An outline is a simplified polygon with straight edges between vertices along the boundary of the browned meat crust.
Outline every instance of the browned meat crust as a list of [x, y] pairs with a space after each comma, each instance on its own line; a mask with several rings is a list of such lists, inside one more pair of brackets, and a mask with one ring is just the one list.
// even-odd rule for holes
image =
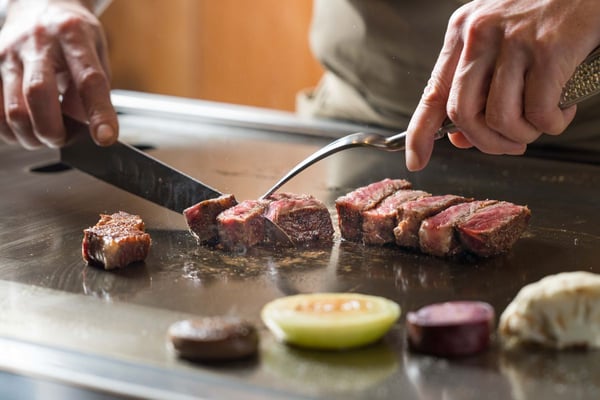
[[450, 256], [455, 255], [461, 252], [462, 248], [455, 232], [455, 227], [479, 209], [490, 205], [497, 202], [494, 200], [484, 200], [458, 204], [450, 207], [436, 215], [425, 220], [421, 225], [419, 232], [420, 249], [425, 253], [440, 256]]
[[217, 244], [219, 240], [218, 236], [217, 217], [221, 212], [236, 205], [237, 202], [234, 196], [230, 194], [226, 194], [217, 198], [204, 200], [184, 210], [183, 213], [191, 233], [197, 240], [201, 244], [213, 245]]
[[334, 231], [333, 226], [329, 212], [325, 204], [311, 195], [284, 193], [278, 193], [267, 198], [270, 202], [265, 215], [270, 220], [282, 229], [291, 239], [296, 245], [319, 241], [320, 242], [332, 242]]
[[217, 217], [217, 222], [220, 245], [227, 250], [243, 253], [249, 248], [254, 246], [263, 242], [265, 237], [265, 218], [264, 214], [268, 205], [268, 201], [256, 200], [246, 200], [222, 212]]
[[369, 210], [363, 212], [363, 223], [362, 227], [363, 237], [363, 243], [370, 245], [382, 245], [395, 242], [393, 229], [397, 224], [398, 210], [402, 204], [408, 201], [428, 196], [431, 194], [418, 190], [399, 190], [394, 193], [383, 200], [375, 207]]
[[411, 186], [410, 182], [402, 179], [385, 179], [357, 189], [345, 195], [338, 198], [335, 202], [337, 211], [339, 218], [339, 225], [342, 237], [347, 240], [358, 242], [362, 240], [363, 212], [372, 209], [385, 198], [400, 189], [409, 189]]
[[493, 256], [505, 252], [511, 248], [525, 230], [528, 224], [531, 214], [530, 210], [525, 206], [521, 206], [506, 202], [500, 202], [479, 210], [463, 221], [456, 225], [461, 243], [466, 250], [483, 257]]
[[134, 262], [146, 260], [151, 243], [151, 236], [145, 232], [145, 226], [140, 216], [120, 211], [111, 215], [101, 214], [100, 219], [95, 226], [85, 229], [82, 245], [82, 255], [84, 260], [92, 265], [102, 266], [106, 269], [121, 268]]
[[453, 205], [474, 200], [455, 195], [440, 195], [436, 196], [424, 197], [419, 199], [403, 203], [398, 210], [398, 224], [393, 230], [395, 241], [398, 246], [416, 249], [419, 249], [419, 228], [424, 220], [440, 212]]

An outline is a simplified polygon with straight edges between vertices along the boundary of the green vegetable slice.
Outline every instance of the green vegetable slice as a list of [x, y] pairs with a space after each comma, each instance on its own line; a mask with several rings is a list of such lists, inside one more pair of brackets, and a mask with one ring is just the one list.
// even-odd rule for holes
[[262, 309], [261, 318], [276, 338], [287, 343], [307, 348], [322, 349], [339, 349], [359, 347], [375, 342], [385, 335], [400, 316], [400, 308], [398, 304], [382, 297], [355, 293], [315, 293], [283, 297], [267, 303]]

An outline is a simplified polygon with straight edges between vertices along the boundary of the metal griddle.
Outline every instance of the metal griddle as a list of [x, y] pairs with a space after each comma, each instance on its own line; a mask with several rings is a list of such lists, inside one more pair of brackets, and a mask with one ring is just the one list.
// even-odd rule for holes
[[[549, 274], [579, 269], [600, 273], [599, 165], [539, 157], [495, 157], [451, 148], [450, 144], [437, 142], [431, 165], [423, 172], [407, 173], [402, 155], [357, 148], [328, 158], [289, 182], [282, 190], [313, 194], [325, 202], [335, 216], [333, 200], [356, 187], [387, 177], [401, 177], [412, 181], [414, 187], [436, 194], [452, 193], [484, 199], [493, 198], [528, 205], [532, 211], [531, 226], [509, 254], [486, 260], [446, 260], [386, 247], [367, 247], [341, 241], [338, 233], [332, 246], [274, 251], [257, 247], [237, 256], [197, 246], [187, 231], [183, 217], [57, 163], [57, 151], [48, 149], [32, 152], [0, 144], [0, 309], [1, 378], [18, 392], [20, 384], [60, 385], [88, 392], [90, 398], [99, 393], [116, 397], [285, 399], [298, 398], [368, 399], [469, 399], [598, 398], [600, 394], [600, 352], [555, 352], [536, 349], [508, 354], [495, 347], [478, 356], [452, 361], [411, 353], [406, 349], [404, 323], [406, 312], [432, 302], [456, 299], [473, 299], [491, 302], [499, 315], [522, 286]], [[241, 199], [256, 198], [292, 165], [336, 136], [351, 130], [349, 125], [300, 121], [278, 113], [256, 111], [246, 122], [236, 114], [217, 119], [194, 114], [148, 113], [129, 104], [121, 109], [122, 138], [183, 171]], [[295, 349], [276, 342], [259, 321], [260, 308], [268, 301], [283, 295], [321, 291], [350, 291], [384, 296], [399, 302], [404, 314], [382, 343], [354, 351], [328, 353]], [[225, 364], [196, 364], [176, 359], [164, 336], [170, 323], [188, 316], [235, 314], [257, 322], [262, 337], [258, 358]], [[141, 214], [154, 241], [148, 261], [117, 271], [106, 271], [84, 265], [81, 256], [82, 230], [98, 221], [98, 214], [120, 210]], [[160, 97], [162, 102], [189, 105], [196, 110], [232, 110], [225, 106]], [[127, 102], [146, 101], [153, 96], [128, 94]]]

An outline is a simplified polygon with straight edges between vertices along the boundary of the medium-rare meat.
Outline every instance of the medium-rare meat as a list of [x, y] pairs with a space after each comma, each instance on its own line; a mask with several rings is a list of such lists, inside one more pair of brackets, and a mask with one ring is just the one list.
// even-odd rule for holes
[[479, 209], [498, 202], [494, 200], [481, 200], [456, 205], [452, 206], [441, 212], [425, 220], [421, 225], [419, 231], [419, 236], [420, 248], [422, 252], [438, 256], [450, 256], [458, 254], [462, 251], [458, 236], [455, 232], [455, 227], [476, 211]]
[[317, 241], [322, 242], [328, 242], [332, 241], [334, 231], [330, 214], [326, 206], [322, 202], [311, 195], [284, 193], [277, 193], [268, 197], [269, 204], [265, 213], [266, 218], [273, 222], [285, 232], [295, 244], [299, 244], [313, 242]]
[[148, 254], [151, 243], [151, 237], [145, 230], [144, 223], [140, 216], [120, 211], [111, 215], [101, 214], [97, 224], [84, 230], [84, 235], [82, 243], [82, 257], [88, 264], [101, 266], [107, 269], [111, 269], [124, 267], [131, 263], [145, 260]]
[[478, 210], [463, 221], [459, 222], [456, 226], [462, 246], [468, 251], [483, 257], [493, 256], [504, 252], [511, 248], [525, 230], [529, 221], [531, 213], [528, 207], [516, 205], [508, 202], [502, 201], [485, 208]]
[[398, 190], [403, 189], [409, 189], [411, 186], [410, 182], [402, 179], [385, 179], [357, 189], [345, 195], [338, 198], [335, 202], [338, 215], [338, 220], [341, 234], [344, 239], [351, 241], [361, 241], [362, 237], [363, 212], [372, 209], [382, 200]]
[[238, 204], [221, 212], [217, 217], [217, 226], [220, 244], [227, 250], [243, 253], [249, 248], [263, 242], [265, 238], [265, 218], [264, 213], [269, 202], [261, 200], [246, 200]]
[[376, 207], [363, 212], [362, 236], [364, 244], [373, 245], [382, 245], [390, 243], [394, 243], [395, 239], [393, 230], [397, 223], [398, 209], [405, 202], [431, 195], [426, 192], [418, 190], [399, 190], [382, 200]]
[[474, 199], [468, 199], [461, 196], [453, 195], [439, 195], [435, 196], [424, 197], [403, 203], [398, 210], [398, 223], [393, 232], [395, 238], [395, 242], [398, 246], [417, 249], [419, 248], [419, 228], [424, 220], [442, 211], [451, 206], [465, 202], [471, 201]]
[[203, 244], [213, 245], [217, 244], [218, 240], [217, 216], [223, 211], [236, 205], [237, 202], [234, 196], [230, 194], [226, 194], [217, 198], [204, 200], [184, 210], [183, 212], [191, 234], [197, 239], [198, 243]]

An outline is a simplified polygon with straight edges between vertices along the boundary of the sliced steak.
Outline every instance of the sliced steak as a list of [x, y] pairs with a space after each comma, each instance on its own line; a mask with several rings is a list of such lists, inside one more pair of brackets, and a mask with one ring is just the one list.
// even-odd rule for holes
[[399, 190], [382, 200], [376, 207], [363, 212], [362, 237], [364, 244], [373, 245], [382, 245], [390, 243], [394, 243], [395, 239], [393, 230], [397, 223], [398, 209], [405, 202], [431, 195], [426, 192], [418, 190]]
[[230, 194], [226, 194], [216, 198], [202, 201], [184, 210], [183, 213], [186, 219], [190, 232], [197, 240], [199, 244], [204, 244], [213, 245], [217, 244], [218, 240], [217, 216], [223, 211], [236, 205], [237, 202], [234, 196]]
[[474, 200], [455, 195], [439, 195], [435, 196], [423, 197], [416, 200], [406, 202], [402, 204], [398, 210], [398, 223], [393, 232], [397, 246], [419, 249], [419, 228], [424, 220], [442, 211], [451, 206], [465, 202]]
[[493, 256], [504, 252], [511, 248], [525, 230], [528, 224], [531, 214], [530, 210], [525, 206], [516, 205], [508, 202], [503, 201], [479, 210], [478, 210], [467, 218], [456, 225], [456, 227], [462, 244], [466, 250], [483, 257]]
[[357, 189], [345, 195], [338, 198], [335, 202], [338, 215], [338, 221], [342, 237], [347, 240], [359, 242], [362, 238], [363, 212], [372, 209], [382, 200], [398, 190], [403, 189], [409, 189], [411, 186], [410, 182], [402, 179], [385, 179]]
[[85, 229], [82, 244], [82, 257], [88, 264], [101, 266], [107, 269], [120, 268], [137, 261], [143, 261], [147, 257], [151, 243], [151, 236], [145, 232], [145, 226], [140, 216], [120, 211], [111, 215], [101, 214], [100, 219], [95, 226]]
[[217, 217], [217, 226], [220, 244], [227, 250], [243, 253], [249, 248], [263, 242], [265, 237], [265, 220], [264, 213], [269, 202], [260, 200], [246, 200], [236, 205], [221, 212]]
[[423, 221], [419, 230], [419, 236], [420, 248], [422, 252], [438, 256], [450, 256], [458, 254], [462, 251], [462, 247], [455, 232], [455, 227], [479, 209], [498, 202], [494, 200], [483, 200], [459, 204], [452, 206], [441, 212]]
[[332, 241], [334, 232], [330, 214], [328, 209], [322, 202], [311, 195], [284, 193], [277, 193], [266, 199], [270, 202], [265, 213], [266, 218], [273, 222], [282, 229], [291, 239], [296, 244], [300, 244], [318, 241], [323, 241], [328, 242]]

